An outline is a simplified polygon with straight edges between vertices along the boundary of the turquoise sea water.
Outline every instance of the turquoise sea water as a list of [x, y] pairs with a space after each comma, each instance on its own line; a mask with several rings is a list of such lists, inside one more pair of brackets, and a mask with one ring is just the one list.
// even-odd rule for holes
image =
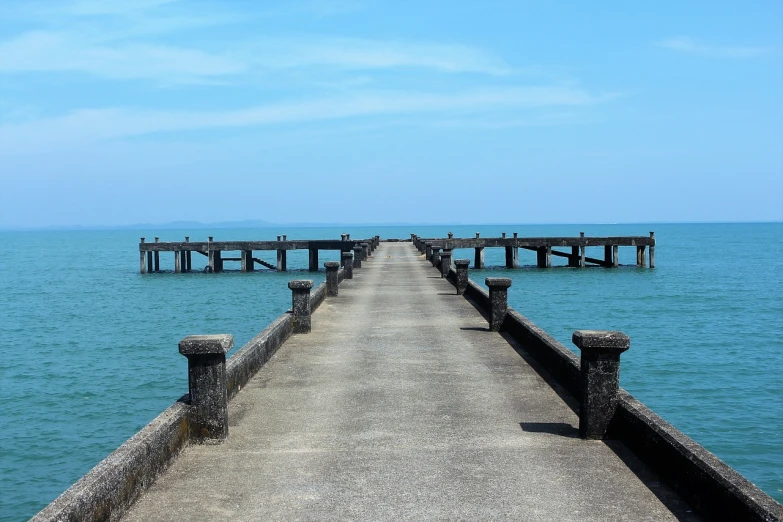
[[[161, 266], [170, 273], [139, 275], [137, 238], [158, 234], [164, 242], [190, 235], [191, 240], [269, 239], [286, 232], [289, 238], [336, 238], [345, 231], [354, 237], [442, 236], [450, 230], [458, 237], [518, 232], [521, 236], [562, 235], [644, 235], [655, 229], [657, 242], [655, 270], [624, 266], [617, 269], [503, 269], [503, 249], [486, 249], [487, 269], [470, 273], [480, 283], [489, 274], [513, 277], [509, 303], [568, 346], [574, 328], [620, 329], [632, 336], [632, 348], [622, 356], [622, 385], [659, 414], [734, 467], [778, 500], [783, 497], [783, 224], [759, 224], [603, 225], [425, 227], [421, 226], [158, 231], [0, 232], [5, 252], [0, 268], [0, 293], [4, 312], [0, 319], [4, 363], [0, 368], [0, 420], [0, 520], [24, 520], [37, 512], [187, 390], [186, 361], [177, 351], [177, 342], [185, 335], [199, 333], [232, 333], [238, 348], [291, 305], [286, 281], [303, 277], [321, 282], [324, 273], [307, 273], [307, 252], [289, 252], [287, 274], [264, 271], [242, 274], [237, 263], [226, 263], [227, 273], [172, 274], [173, 255], [161, 254]], [[620, 263], [635, 264], [635, 249], [620, 247]], [[535, 253], [520, 250], [520, 264], [535, 265]], [[203, 268], [207, 258], [193, 254], [193, 269]], [[338, 252], [322, 253], [320, 261], [337, 260]], [[274, 263], [274, 251], [259, 256]], [[455, 253], [472, 260], [473, 250]], [[588, 251], [588, 256], [602, 257], [603, 250]]]

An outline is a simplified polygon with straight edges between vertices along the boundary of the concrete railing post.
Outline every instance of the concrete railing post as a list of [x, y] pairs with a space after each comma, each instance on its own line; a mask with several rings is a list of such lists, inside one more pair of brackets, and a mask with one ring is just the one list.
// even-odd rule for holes
[[470, 261], [467, 259], [458, 259], [454, 261], [456, 266], [457, 280], [457, 284], [456, 286], [458, 295], [463, 295], [468, 285], [468, 268]]
[[582, 396], [580, 404], [579, 423], [580, 437], [587, 439], [602, 439], [615, 412], [618, 400], [620, 354], [630, 348], [630, 338], [622, 332], [578, 330], [573, 333], [572, 341], [581, 350], [581, 384]]
[[338, 278], [339, 262], [333, 261], [329, 261], [324, 263], [326, 271], [327, 295], [333, 297], [338, 295]]
[[440, 256], [441, 262], [441, 277], [445, 279], [448, 275], [451, 268], [452, 256], [452, 249], [444, 249]]
[[362, 252], [363, 250], [361, 246], [357, 245], [353, 247], [354, 254], [353, 261], [353, 268], [359, 269], [363, 266], [361, 264], [362, 260]]
[[489, 277], [485, 279], [485, 283], [489, 289], [490, 307], [491, 308], [489, 322], [491, 331], [500, 331], [508, 309], [507, 299], [508, 289], [512, 283], [511, 279], [507, 278], [501, 278]]
[[425, 258], [426, 260], [431, 261], [432, 253], [432, 247], [431, 243], [425, 243]]
[[179, 343], [179, 352], [188, 358], [188, 377], [190, 402], [192, 410], [188, 420], [190, 440], [200, 443], [219, 443], [227, 438], [229, 427], [228, 423], [226, 361], [226, 353], [233, 345], [233, 336], [226, 334], [220, 335], [194, 335], [183, 338]]
[[367, 243], [361, 243], [362, 253], [362, 261], [364, 261], [368, 260], [369, 254], [369, 244]]
[[314, 284], [313, 280], [293, 280], [288, 282], [288, 286], [292, 291], [293, 329], [293, 333], [309, 333], [311, 330], [311, 320], [310, 291]]
[[438, 268], [438, 264], [440, 260], [441, 253], [440, 252], [440, 247], [433, 246], [432, 249], [431, 262], [432, 266]]
[[353, 256], [351, 252], [341, 252], [341, 259], [344, 270], [344, 275], [345, 279], [352, 279], [353, 275]]

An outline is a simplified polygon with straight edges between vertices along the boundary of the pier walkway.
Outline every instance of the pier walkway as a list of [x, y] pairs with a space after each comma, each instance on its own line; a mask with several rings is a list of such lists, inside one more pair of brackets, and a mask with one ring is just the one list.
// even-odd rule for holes
[[181, 520], [400, 519], [654, 520], [694, 520], [688, 506], [654, 477], [620, 442], [580, 440], [574, 401], [541, 375], [503, 334], [488, 331], [486, 319], [408, 243], [381, 243], [371, 259], [340, 285], [339, 295], [325, 301], [312, 318], [312, 333], [292, 336], [229, 404], [230, 434], [222, 445], [190, 445], [128, 511], [125, 521]]

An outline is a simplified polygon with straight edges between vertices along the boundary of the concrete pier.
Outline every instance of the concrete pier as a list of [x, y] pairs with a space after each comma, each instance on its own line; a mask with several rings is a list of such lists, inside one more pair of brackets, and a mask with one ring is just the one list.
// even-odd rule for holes
[[586, 442], [578, 437], [578, 418], [572, 408], [504, 337], [488, 330], [486, 320], [433, 269], [429, 263], [422, 263], [410, 243], [381, 243], [378, 257], [369, 260], [339, 292], [313, 315], [311, 334], [292, 336], [229, 405], [230, 437], [220, 446], [189, 446], [128, 512], [128, 521], [344, 519], [387, 520], [414, 519], [618, 520], [696, 520], [690, 509], [620, 443]]

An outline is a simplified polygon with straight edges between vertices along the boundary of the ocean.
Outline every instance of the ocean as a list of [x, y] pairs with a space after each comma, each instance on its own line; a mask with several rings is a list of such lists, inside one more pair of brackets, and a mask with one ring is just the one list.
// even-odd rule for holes
[[[3, 309], [0, 325], [4, 363], [0, 367], [0, 420], [0, 521], [25, 520], [35, 514], [143, 426], [187, 391], [186, 359], [177, 352], [177, 342], [188, 334], [231, 333], [238, 349], [290, 306], [289, 279], [324, 280], [324, 272], [307, 272], [307, 251], [289, 252], [287, 273], [262, 270], [241, 274], [238, 262], [226, 262], [226, 273], [211, 274], [195, 271], [206, 266], [206, 257], [193, 253], [193, 273], [173, 274], [173, 253], [161, 254], [161, 268], [169, 273], [139, 275], [138, 237], [200, 241], [211, 235], [217, 240], [246, 239], [270, 240], [283, 233], [291, 239], [337, 238], [346, 231], [353, 237], [409, 238], [411, 232], [427, 237], [444, 237], [450, 230], [456, 237], [491, 236], [516, 232], [521, 236], [644, 235], [656, 231], [656, 269], [635, 267], [635, 248], [620, 248], [620, 268], [535, 269], [535, 252], [520, 250], [520, 270], [505, 270], [503, 249], [486, 249], [486, 270], [471, 270], [470, 277], [481, 284], [488, 275], [513, 278], [509, 303], [571, 349], [571, 333], [576, 329], [620, 329], [631, 337], [631, 349], [622, 356], [621, 385], [668, 421], [721, 458], [776, 499], [783, 502], [783, 223], [753, 224], [515, 225], [432, 226], [179, 230], [0, 232], [5, 251], [0, 264], [0, 293]], [[338, 260], [338, 252], [321, 252], [319, 261]], [[275, 252], [256, 252], [256, 256], [274, 264]], [[455, 257], [473, 259], [473, 250], [456, 250]], [[603, 249], [588, 249], [587, 256], [603, 257]], [[563, 266], [566, 260], [553, 257], [553, 264]]]

